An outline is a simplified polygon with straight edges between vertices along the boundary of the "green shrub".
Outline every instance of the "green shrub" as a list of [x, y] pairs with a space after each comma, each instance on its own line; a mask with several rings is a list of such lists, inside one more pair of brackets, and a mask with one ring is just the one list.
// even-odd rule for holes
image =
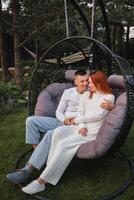
[[23, 90], [26, 91], [29, 89], [29, 85], [31, 80], [31, 76], [34, 68], [35, 66], [33, 59], [32, 61], [30, 60], [26, 61], [23, 61], [24, 70], [23, 75]]
[[23, 61], [22, 63], [24, 67], [23, 76], [23, 90], [21, 93], [17, 86], [15, 82], [15, 80], [13, 77], [12, 81], [6, 83], [2, 81], [0, 81], [0, 116], [2, 113], [2, 115], [10, 113], [18, 110], [22, 108], [26, 107], [28, 98], [29, 88], [29, 84], [31, 79], [31, 75], [34, 67], [34, 61], [32, 60], [26, 60], [28, 61]]
[[21, 93], [18, 88], [15, 84], [11, 82], [5, 83], [1, 81], [0, 82], [0, 114], [6, 114], [17, 110], [21, 108], [24, 108], [26, 106], [27, 102], [25, 95], [25, 93]]

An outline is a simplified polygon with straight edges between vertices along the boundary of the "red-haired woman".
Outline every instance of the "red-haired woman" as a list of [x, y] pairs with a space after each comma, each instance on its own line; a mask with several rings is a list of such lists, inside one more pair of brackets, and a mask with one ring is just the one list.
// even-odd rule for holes
[[107, 79], [105, 75], [102, 71], [97, 71], [93, 72], [89, 75], [89, 90], [84, 93], [81, 98], [77, 117], [72, 119], [72, 125], [65, 126], [61, 126], [55, 129], [54, 133], [52, 137], [52, 141], [50, 150], [47, 162], [47, 165], [45, 169], [37, 180], [35, 180], [26, 186], [22, 188], [22, 191], [29, 194], [33, 194], [45, 190], [45, 184], [48, 183], [56, 185], [62, 175], [72, 159], [80, 145], [89, 141], [95, 140], [100, 127], [105, 117], [109, 111], [101, 108], [100, 104], [106, 100], [110, 101], [114, 103], [114, 97], [111, 92], [111, 90], [107, 82]]

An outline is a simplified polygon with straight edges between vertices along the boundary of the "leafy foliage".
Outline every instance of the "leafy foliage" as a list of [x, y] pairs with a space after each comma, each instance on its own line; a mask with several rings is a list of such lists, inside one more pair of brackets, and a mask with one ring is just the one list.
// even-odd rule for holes
[[19, 108], [27, 106], [26, 105], [26, 103], [27, 101], [24, 95], [25, 94], [22, 94], [16, 85], [17, 84], [15, 84], [11, 82], [5, 83], [1, 81], [0, 84], [0, 114], [6, 114], [10, 112], [14, 111]]

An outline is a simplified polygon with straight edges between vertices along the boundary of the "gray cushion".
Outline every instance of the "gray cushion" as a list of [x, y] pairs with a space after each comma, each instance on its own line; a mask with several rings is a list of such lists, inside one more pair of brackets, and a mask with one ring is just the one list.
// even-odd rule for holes
[[115, 139], [119, 133], [123, 122], [126, 110], [127, 103], [126, 92], [122, 93], [117, 99], [115, 104], [115, 108], [107, 115], [101, 127], [97, 136], [96, 140], [89, 142], [85, 144], [81, 145], [77, 152], [77, 157], [82, 158], [89, 159], [98, 157], [104, 155], [110, 148], [113, 144], [115, 140]]
[[108, 77], [108, 82], [111, 88], [125, 89], [125, 85], [123, 76], [121, 75], [112, 75]]
[[112, 75], [108, 77], [108, 82], [110, 86], [112, 89], [112, 91], [116, 98], [124, 92], [126, 91], [126, 89], [124, 79], [122, 75]]
[[74, 81], [75, 74], [76, 70], [66, 70], [65, 75], [65, 77], [67, 80]]
[[49, 85], [48, 86], [48, 87], [39, 94], [35, 108], [34, 115], [38, 116], [42, 116], [55, 117], [55, 112], [58, 105], [61, 97], [64, 90], [73, 86], [73, 84], [71, 83], [53, 83]]
[[44, 90], [39, 94], [35, 108], [34, 115], [39, 116], [47, 116], [51, 117], [49, 116], [53, 117], [55, 116], [55, 112], [56, 108], [53, 102], [52, 103], [52, 99], [51, 96], [48, 91]]

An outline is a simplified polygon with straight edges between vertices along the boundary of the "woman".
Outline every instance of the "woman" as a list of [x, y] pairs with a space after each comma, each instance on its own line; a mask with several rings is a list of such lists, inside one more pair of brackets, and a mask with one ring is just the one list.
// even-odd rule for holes
[[89, 141], [95, 140], [100, 127], [105, 117], [109, 111], [101, 108], [100, 105], [104, 100], [114, 102], [114, 96], [112, 95], [110, 87], [108, 86], [107, 79], [105, 75], [102, 71], [92, 72], [89, 76], [89, 90], [83, 94], [81, 98], [79, 107], [77, 117], [71, 120], [72, 125], [64, 126], [59, 127], [55, 129], [52, 139], [52, 142], [47, 162], [47, 165], [45, 169], [37, 180], [35, 180], [26, 186], [22, 188], [22, 191], [29, 194], [32, 194], [43, 191], [45, 188], [45, 184], [48, 183], [56, 185], [62, 175], [72, 159], [80, 145]]

